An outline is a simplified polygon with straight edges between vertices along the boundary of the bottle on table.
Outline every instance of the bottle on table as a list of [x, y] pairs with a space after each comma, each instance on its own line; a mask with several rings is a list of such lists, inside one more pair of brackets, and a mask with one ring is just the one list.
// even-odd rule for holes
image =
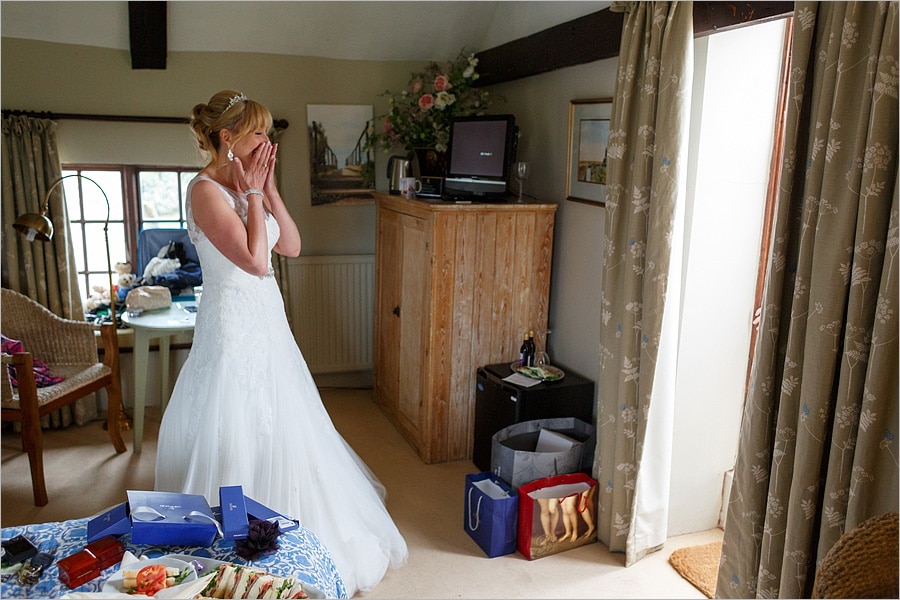
[[532, 329], [529, 333], [527, 343], [528, 341], [528, 361], [527, 366], [534, 366], [535, 357], [536, 353], [536, 346], [534, 340], [534, 332]]
[[520, 348], [520, 354], [518, 362], [519, 366], [529, 366], [531, 360], [533, 360], [533, 355], [530, 355], [530, 349], [528, 335], [524, 333], [522, 344]]

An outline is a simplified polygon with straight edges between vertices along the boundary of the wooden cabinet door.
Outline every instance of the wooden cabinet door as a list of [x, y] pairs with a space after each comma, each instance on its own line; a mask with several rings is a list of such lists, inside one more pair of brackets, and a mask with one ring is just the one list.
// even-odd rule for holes
[[427, 313], [431, 259], [429, 255], [428, 224], [425, 220], [391, 210], [379, 210], [376, 259], [377, 281], [374, 384], [376, 401], [390, 414], [397, 425], [417, 450], [423, 431], [423, 390], [426, 349]]
[[402, 222], [402, 243], [400, 273], [399, 333], [400, 345], [398, 354], [399, 364], [399, 403], [397, 409], [397, 418], [402, 428], [406, 429], [418, 449], [424, 430], [424, 405], [427, 356], [427, 335], [430, 317], [428, 310], [430, 304], [431, 258], [429, 250], [429, 230], [427, 221], [407, 215], [399, 215]]
[[399, 267], [402, 243], [402, 229], [398, 213], [378, 208], [376, 244], [376, 297], [375, 301], [373, 385], [376, 402], [391, 416], [396, 416], [399, 396], [399, 372], [400, 322], [397, 316], [399, 312], [401, 285], [401, 271]]

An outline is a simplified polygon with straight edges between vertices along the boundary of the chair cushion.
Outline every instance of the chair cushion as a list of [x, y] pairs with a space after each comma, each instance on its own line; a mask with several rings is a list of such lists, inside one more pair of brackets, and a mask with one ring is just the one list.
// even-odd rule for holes
[[[52, 372], [64, 377], [64, 381], [50, 386], [38, 388], [38, 404], [43, 405], [56, 399], [68, 392], [87, 383], [98, 380], [110, 374], [111, 370], [108, 366], [102, 363], [63, 365], [53, 364], [49, 365]], [[12, 388], [11, 398], [7, 396], [6, 390], [10, 388], [5, 387], [0, 407], [19, 409], [18, 389]]]

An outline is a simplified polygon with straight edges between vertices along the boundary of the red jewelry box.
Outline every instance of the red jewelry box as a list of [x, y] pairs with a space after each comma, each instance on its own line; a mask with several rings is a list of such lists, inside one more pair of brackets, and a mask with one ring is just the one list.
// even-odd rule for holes
[[91, 543], [84, 548], [99, 560], [99, 568], [101, 571], [109, 567], [121, 562], [124, 554], [124, 543], [112, 536], [107, 536]]
[[76, 588], [94, 579], [100, 575], [99, 561], [96, 556], [86, 550], [81, 551], [59, 560], [57, 564], [59, 575], [59, 580], [71, 589]]
[[108, 536], [87, 545], [83, 550], [64, 558], [60, 559], [57, 563], [60, 581], [72, 589], [76, 588], [100, 576], [101, 571], [121, 561], [124, 553], [124, 544], [113, 536]]

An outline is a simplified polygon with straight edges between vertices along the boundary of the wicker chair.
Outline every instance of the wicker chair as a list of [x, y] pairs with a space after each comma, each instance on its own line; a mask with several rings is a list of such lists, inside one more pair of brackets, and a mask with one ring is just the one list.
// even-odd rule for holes
[[[35, 506], [44, 506], [49, 502], [43, 471], [43, 442], [40, 418], [91, 393], [106, 388], [108, 398], [107, 425], [112, 443], [117, 453], [124, 453], [126, 449], [120, 430], [119, 420], [122, 409], [122, 400], [116, 327], [112, 324], [103, 325], [101, 329], [104, 351], [102, 363], [98, 359], [98, 348], [94, 324], [61, 318], [29, 298], [12, 290], [2, 289], [2, 333], [9, 338], [22, 341], [26, 352], [3, 356], [3, 365], [14, 365], [19, 388], [12, 387], [7, 366], [3, 367], [0, 404], [3, 422], [16, 421], [21, 423], [23, 449], [29, 456]], [[39, 358], [48, 364], [52, 374], [64, 376], [65, 380], [52, 386], [37, 388], [33, 372], [33, 357]]]
[[899, 598], [900, 567], [898, 563], [898, 513], [894, 512], [868, 519], [852, 530], [844, 533], [827, 553], [817, 571], [813, 587], [812, 598]]

